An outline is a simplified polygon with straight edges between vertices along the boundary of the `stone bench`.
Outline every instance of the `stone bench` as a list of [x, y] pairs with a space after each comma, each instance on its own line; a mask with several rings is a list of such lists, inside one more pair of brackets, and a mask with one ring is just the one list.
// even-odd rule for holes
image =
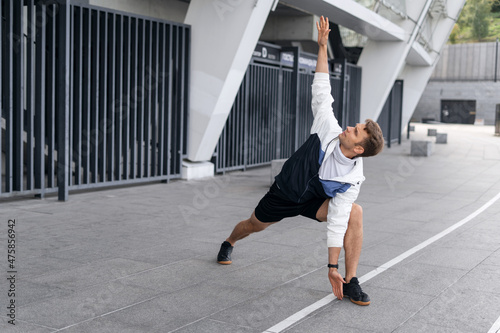
[[411, 156], [423, 156], [427, 157], [431, 155], [433, 151], [434, 145], [435, 144], [431, 141], [427, 140], [412, 140], [411, 143]]
[[436, 133], [436, 143], [439, 144], [446, 144], [447, 142], [447, 133]]
[[274, 178], [280, 173], [283, 166], [287, 159], [277, 159], [271, 161], [271, 176], [270, 183], [271, 185], [274, 181]]

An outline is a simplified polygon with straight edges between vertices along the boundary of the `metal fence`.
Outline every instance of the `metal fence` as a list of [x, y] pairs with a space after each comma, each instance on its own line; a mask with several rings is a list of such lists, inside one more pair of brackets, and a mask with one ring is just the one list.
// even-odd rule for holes
[[382, 129], [387, 146], [390, 148], [392, 143], [396, 142], [401, 145], [402, 123], [402, 113], [403, 91], [403, 80], [396, 80], [377, 121]]
[[[215, 150], [213, 161], [217, 172], [222, 172], [269, 164], [274, 159], [287, 158], [292, 155], [309, 136], [313, 120], [311, 109], [311, 89], [316, 61], [316, 56], [299, 52], [297, 48], [280, 48], [271, 44], [259, 43], [257, 50], [265, 46], [267, 54], [275, 54], [270, 61], [269, 56], [264, 58], [260, 54], [253, 57], [249, 66]], [[331, 66], [331, 79], [334, 113], [342, 127], [359, 122], [360, 102], [361, 69], [344, 61], [332, 61]]]
[[445, 45], [441, 53], [440, 58], [436, 66], [430, 79], [433, 81], [492, 81], [497, 82], [500, 78], [500, 68], [499, 64], [500, 56], [498, 39], [497, 42], [461, 44], [453, 45]]
[[0, 54], [1, 128], [0, 145], [2, 149], [0, 188], [0, 197], [31, 194], [40, 195], [58, 191], [60, 200], [67, 200], [68, 190], [83, 189], [180, 177], [182, 157], [186, 154], [186, 129], [187, 123], [190, 31], [188, 26], [114, 11], [93, 6], [69, 5], [64, 1], [0, 0], [2, 46]]

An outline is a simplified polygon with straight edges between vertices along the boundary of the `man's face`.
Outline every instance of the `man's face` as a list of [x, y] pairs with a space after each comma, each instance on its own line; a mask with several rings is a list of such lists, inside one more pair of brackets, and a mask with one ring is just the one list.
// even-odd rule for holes
[[355, 127], [348, 127], [345, 131], [340, 134], [339, 139], [341, 146], [345, 149], [351, 152], [355, 153], [355, 155], [361, 154], [363, 151], [359, 152], [360, 145], [364, 140], [368, 138], [368, 134], [365, 129], [366, 124], [357, 123]]

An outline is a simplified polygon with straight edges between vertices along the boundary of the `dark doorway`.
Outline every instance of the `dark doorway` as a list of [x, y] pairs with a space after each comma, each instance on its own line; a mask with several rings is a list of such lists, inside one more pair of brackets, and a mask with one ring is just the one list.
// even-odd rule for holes
[[441, 100], [441, 122], [446, 123], [473, 124], [474, 124], [475, 120], [476, 112], [476, 100]]

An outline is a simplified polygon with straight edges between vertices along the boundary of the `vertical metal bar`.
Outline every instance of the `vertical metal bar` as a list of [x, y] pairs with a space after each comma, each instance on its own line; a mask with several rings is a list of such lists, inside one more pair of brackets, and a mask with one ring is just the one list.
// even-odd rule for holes
[[191, 39], [190, 28], [184, 27], [184, 31], [183, 48], [184, 52], [183, 59], [183, 82], [184, 82], [182, 91], [183, 99], [183, 156], [187, 156], [187, 150], [189, 138], [188, 133], [189, 111], [189, 88], [190, 80], [189, 82], [190, 62], [191, 64], [190, 57], [191, 53], [190, 52]]
[[[68, 117], [68, 130], [69, 132], [67, 146], [68, 144], [68, 165], [65, 167], [69, 169], [68, 174], [68, 186], [73, 185], [73, 172], [74, 132], [74, 117], [75, 117], [73, 109], [74, 101], [73, 86], [72, 82], [70, 81], [70, 88], [69, 105], [70, 105]], [[73, 41], [74, 31], [74, 7], [70, 5], [68, 9], [70, 18], [69, 22], [68, 31], [70, 35], [69, 39], [70, 41], [68, 48], [69, 52], [69, 70], [70, 74], [69, 76], [71, 80], [73, 79], [74, 63], [74, 45]]]
[[[5, 52], [5, 57], [3, 57], [2, 65], [5, 70], [1, 78], [3, 84], [4, 104], [2, 109], [5, 122], [5, 171], [4, 192], [9, 193], [12, 191], [12, 129], [13, 87], [12, 83], [13, 73], [13, 33], [12, 29], [13, 15], [13, 9], [12, 0], [5, 2], [5, 28], [6, 26], [5, 37], [6, 41], [5, 50], [1, 50], [0, 54]], [[2, 21], [0, 25], [4, 24]]]
[[137, 97], [138, 89], [137, 79], [138, 75], [138, 54], [139, 50], [138, 46], [139, 20], [140, 19], [134, 18], [132, 22], [131, 36], [132, 56], [131, 62], [132, 64], [131, 79], [132, 89], [131, 94], [132, 101], [131, 105], [130, 142], [130, 157], [131, 161], [130, 166], [130, 178], [136, 178], [137, 171], [137, 128], [138, 106], [138, 95]]
[[122, 146], [123, 164], [122, 175], [123, 179], [129, 179], [129, 155], [130, 121], [131, 109], [132, 107], [130, 102], [131, 98], [130, 84], [131, 78], [131, 31], [132, 19], [131, 17], [127, 17], [124, 23], [124, 47], [123, 51], [124, 55], [124, 87], [123, 96], [124, 96], [123, 121], [123, 137]]
[[91, 171], [91, 182], [95, 183], [99, 182], [100, 168], [100, 150], [99, 135], [100, 113], [102, 112], [101, 103], [102, 96], [100, 96], [101, 85], [100, 82], [101, 73], [100, 68], [101, 58], [100, 54], [101, 38], [101, 12], [93, 9], [90, 14], [92, 23], [90, 35], [90, 44], [92, 48], [92, 57], [91, 61], [92, 65], [92, 80], [91, 103], [91, 109], [89, 110], [91, 117], [91, 121], [89, 135], [90, 146], [92, 151], [90, 164], [91, 164], [90, 173]]
[[138, 84], [137, 86], [141, 95], [142, 96], [138, 96], [138, 118], [137, 122], [138, 130], [138, 140], [137, 163], [137, 177], [142, 178], [143, 176], [143, 152], [145, 143], [144, 140], [144, 103], [145, 95], [144, 88], [145, 52], [145, 39], [146, 23], [144, 19], [140, 19], [139, 31], [140, 37], [138, 66], [139, 70], [138, 77]]
[[499, 39], [497, 36], [496, 40], [496, 44], [495, 61], [495, 71], [494, 82], [497, 82], [498, 72], [498, 58], [499, 52], [498, 54], [499, 46]]
[[35, 13], [36, 9], [34, 0], [28, 0], [27, 5], [27, 46], [27, 94], [26, 98], [27, 106], [27, 119], [26, 124], [27, 140], [26, 149], [27, 147], [26, 162], [26, 186], [27, 190], [33, 190], [34, 186], [34, 125], [35, 103], [35, 79], [36, 75], [35, 68], [35, 46], [36, 28]]
[[184, 27], [179, 27], [178, 30], [179, 37], [178, 38], [178, 44], [180, 51], [178, 59], [180, 67], [180, 73], [179, 78], [180, 84], [180, 88], [178, 96], [179, 100], [180, 124], [179, 143], [179, 174], [181, 170], [182, 161], [184, 154], [184, 139], [185, 129], [184, 131], [185, 114], [184, 109], [185, 105], [184, 101], [185, 83], [185, 56], [184, 31]]
[[109, 34], [107, 46], [108, 57], [105, 58], [108, 68], [108, 90], [107, 90], [109, 101], [108, 99], [107, 122], [104, 135], [106, 135], [108, 139], [107, 152], [107, 181], [114, 181], [114, 157], [115, 151], [114, 147], [115, 137], [114, 135], [115, 131], [115, 116], [116, 110], [115, 87], [116, 83], [115, 79], [116, 65], [116, 14], [110, 13], [105, 16], [109, 16], [108, 23]]
[[172, 138], [173, 150], [171, 158], [172, 162], [173, 174], [177, 174], [179, 162], [180, 149], [179, 144], [180, 135], [179, 112], [180, 114], [179, 105], [179, 55], [178, 26], [172, 26], [173, 31], [172, 35], [173, 39], [173, 60], [172, 74], [174, 75], [173, 79], [172, 110], [173, 111], [172, 116]]
[[82, 90], [84, 82], [82, 72], [82, 65], [83, 45], [82, 41], [83, 35], [82, 20], [83, 16], [81, 7], [72, 6], [73, 13], [72, 18], [72, 32], [73, 39], [72, 48], [74, 49], [73, 53], [73, 69], [74, 77], [72, 86], [73, 92], [73, 147], [72, 145], [73, 157], [71, 160], [75, 163], [74, 178], [74, 184], [78, 185], [81, 184], [81, 176], [82, 138]]
[[47, 42], [49, 51], [47, 56], [48, 62], [47, 66], [48, 80], [47, 102], [46, 123], [48, 143], [48, 156], [47, 185], [50, 189], [55, 187], [55, 159], [54, 155], [55, 149], [55, 122], [56, 114], [55, 110], [56, 106], [56, 20], [55, 16], [57, 5], [52, 5], [46, 9], [50, 9], [50, 19], [48, 25]]
[[401, 144], [402, 128], [402, 111], [403, 93], [404, 83], [403, 81], [399, 81], [399, 92], [398, 96], [400, 103], [400, 107], [398, 111], [399, 115], [398, 132], [398, 144]]
[[24, 162], [23, 160], [24, 154], [24, 138], [23, 134], [24, 130], [24, 79], [24, 52], [23, 27], [24, 23], [23, 2], [19, 1], [14, 1], [13, 6], [13, 19], [12, 23], [13, 27], [11, 36], [13, 45], [13, 106], [13, 143], [13, 181], [12, 183], [14, 191], [23, 191]]
[[394, 94], [394, 84], [393, 86], [388, 97], [388, 103], [389, 101], [388, 110], [388, 117], [387, 136], [387, 142], [388, 148], [391, 148], [392, 134], [392, 116], [394, 100], [393, 96]]
[[144, 84], [145, 101], [144, 114], [144, 142], [145, 146], [144, 173], [144, 177], [149, 178], [151, 174], [150, 171], [150, 161], [152, 148], [151, 137], [151, 87], [152, 55], [152, 35], [153, 25], [152, 21], [148, 20], [145, 23], [146, 35], [145, 44], [146, 56], [144, 64], [145, 73]]
[[151, 159], [151, 176], [157, 176], [157, 154], [158, 144], [157, 137], [158, 115], [158, 87], [160, 83], [158, 60], [158, 43], [159, 33], [158, 31], [160, 22], [153, 22], [152, 25], [152, 67], [151, 71], [153, 76], [152, 80], [153, 85], [150, 90], [151, 90], [151, 98], [152, 104], [151, 108], [152, 112], [151, 121], [151, 144], [152, 148]]
[[167, 129], [166, 136], [166, 147], [167, 165], [167, 169], [168, 175], [172, 175], [172, 164], [171, 164], [173, 152], [172, 141], [172, 103], [173, 95], [172, 97], [173, 73], [173, 60], [172, 58], [173, 54], [172, 25], [167, 25], [167, 34], [168, 48], [167, 53], [168, 65], [167, 73], [168, 77], [167, 90], [167, 110], [166, 125]]
[[81, 159], [83, 170], [83, 184], [90, 184], [90, 173], [91, 147], [91, 110], [97, 110], [91, 108], [92, 102], [91, 94], [92, 62], [91, 46], [92, 20], [91, 10], [86, 8], [82, 8], [82, 25], [83, 35], [82, 44], [84, 53], [83, 54], [84, 66], [85, 70], [83, 73], [83, 89], [82, 110], [83, 114], [82, 119], [82, 159]]
[[57, 102], [57, 111], [58, 149], [57, 166], [58, 201], [67, 201], [68, 197], [69, 163], [68, 156], [69, 158], [69, 126], [70, 94], [70, 34], [68, 33], [70, 26], [70, 0], [59, 0], [59, 10], [57, 14], [57, 31], [59, 56], [57, 66]]
[[[3, 98], [4, 94], [3, 87], [3, 82], [4, 78], [3, 73], [3, 55], [4, 49], [3, 20], [4, 13], [3, 12], [3, 1], [0, 1], [0, 39], [1, 37], [0, 44], [1, 45], [0, 52], [0, 122], [3, 111]], [[2, 129], [0, 123], [0, 195], [3, 191], [3, 159], [1, 155], [3, 150], [2, 133], [1, 134]]]
[[166, 55], [165, 50], [166, 37], [165, 32], [166, 26], [167, 24], [163, 23], [159, 24], [159, 33], [158, 37], [159, 41], [159, 72], [161, 77], [161, 81], [158, 88], [158, 94], [159, 92], [158, 101], [159, 105], [158, 124], [158, 174], [162, 176], [167, 174], [165, 171], [164, 166], [167, 163], [164, 163], [165, 153], [164, 155], [165, 145], [165, 128], [166, 130], [165, 121], [165, 87], [164, 89], [166, 77], [165, 76], [166, 72], [165, 67], [165, 59]]
[[116, 21], [116, 53], [117, 51], [116, 58], [117, 63], [116, 66], [116, 100], [114, 109], [115, 117], [115, 138], [114, 161], [115, 165], [114, 176], [114, 180], [121, 180], [122, 170], [121, 163], [122, 155], [122, 120], [124, 111], [123, 98], [123, 52], [123, 22], [124, 18], [123, 15], [118, 15]]
[[108, 104], [108, 41], [108, 14], [105, 12], [100, 12], [101, 26], [99, 37], [100, 47], [100, 52], [99, 56], [102, 70], [100, 70], [100, 94], [99, 99], [100, 103], [99, 112], [99, 127], [97, 128], [98, 136], [100, 161], [99, 166], [99, 177], [98, 182], [107, 182], [107, 138], [108, 126], [107, 122]]
[[[4, 107], [3, 100], [4, 93], [3, 86], [4, 88], [3, 80], [4, 82], [3, 69], [4, 65], [3, 60], [4, 45], [3, 43], [4, 37], [3, 24], [3, 19], [4, 15], [3, 10], [3, 1], [0, 1], [0, 38], [1, 38], [0, 42], [2, 47], [0, 49], [0, 121], [3, 111]], [[3, 147], [2, 136], [2, 132], [1, 134], [2, 128], [0, 123], [0, 195], [3, 191], [3, 174], [2, 176], [3, 168], [3, 159], [1, 155]]]

